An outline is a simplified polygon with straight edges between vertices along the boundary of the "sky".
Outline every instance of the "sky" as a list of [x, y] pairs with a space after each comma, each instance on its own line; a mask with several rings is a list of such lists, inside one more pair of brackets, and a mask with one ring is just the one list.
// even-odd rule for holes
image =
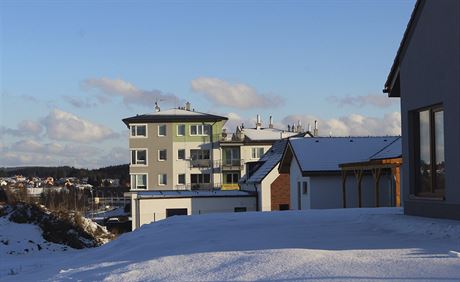
[[138, 114], [152, 113], [156, 99], [162, 109], [182, 106], [188, 100], [197, 111], [229, 116], [227, 126], [230, 132], [241, 122], [247, 127], [253, 126], [257, 114], [261, 115], [264, 124], [272, 114], [276, 126], [282, 129], [299, 120], [305, 127], [318, 119], [320, 136], [341, 136], [400, 135], [400, 107], [398, 98], [388, 98], [381, 93], [416, 0], [358, 1], [347, 0], [263, 1], [15, 1], [2, 0], [0, 6], [0, 166], [63, 165], [90, 168], [129, 163], [128, 131], [121, 119]]

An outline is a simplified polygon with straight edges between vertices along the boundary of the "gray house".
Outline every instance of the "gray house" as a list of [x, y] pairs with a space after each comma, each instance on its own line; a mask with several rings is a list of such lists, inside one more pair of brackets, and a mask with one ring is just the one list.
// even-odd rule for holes
[[405, 214], [433, 217], [460, 219], [460, 142], [459, 138], [460, 126], [460, 0], [419, 0], [416, 4], [387, 80], [383, 91], [390, 97], [401, 97], [403, 169], [402, 182]]

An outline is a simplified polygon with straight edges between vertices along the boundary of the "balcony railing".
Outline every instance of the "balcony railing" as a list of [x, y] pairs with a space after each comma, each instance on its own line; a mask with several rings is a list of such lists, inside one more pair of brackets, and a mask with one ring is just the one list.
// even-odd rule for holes
[[219, 183], [186, 183], [188, 184], [180, 185], [176, 186], [175, 190], [221, 190], [221, 184]]
[[240, 159], [231, 159], [233, 160], [228, 160], [222, 161], [222, 170], [241, 170], [244, 166], [244, 160]]
[[191, 169], [192, 168], [211, 168], [212, 166], [212, 161], [208, 159], [194, 160], [190, 159], [189, 161]]

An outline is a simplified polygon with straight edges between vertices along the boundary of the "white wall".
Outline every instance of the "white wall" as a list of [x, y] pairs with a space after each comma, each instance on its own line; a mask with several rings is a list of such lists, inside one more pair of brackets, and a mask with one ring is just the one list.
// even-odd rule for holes
[[[290, 203], [291, 209], [295, 210], [299, 209], [299, 203], [298, 199], [299, 193], [301, 198], [300, 203], [301, 201], [301, 208], [302, 210], [311, 208], [311, 186], [309, 177], [303, 177], [300, 169], [294, 157], [291, 162], [290, 171]], [[303, 182], [308, 182], [308, 194], [302, 194], [302, 189]], [[298, 184], [299, 180], [301, 183], [300, 194], [298, 188]]]
[[280, 175], [278, 171], [279, 165], [279, 164], [275, 166], [263, 180], [261, 184], [261, 191], [259, 192], [260, 202], [260, 210], [263, 211], [270, 211], [272, 210], [271, 203], [271, 185], [277, 178]]
[[256, 211], [256, 197], [220, 197], [170, 198], [165, 198], [143, 199], [135, 200], [136, 196], [133, 193], [132, 200], [132, 230], [136, 229], [137, 222], [141, 227], [141, 225], [164, 219], [166, 218], [166, 209], [181, 208], [186, 208], [189, 215], [203, 214], [225, 212], [234, 212], [234, 208], [239, 207], [246, 207], [248, 211]]

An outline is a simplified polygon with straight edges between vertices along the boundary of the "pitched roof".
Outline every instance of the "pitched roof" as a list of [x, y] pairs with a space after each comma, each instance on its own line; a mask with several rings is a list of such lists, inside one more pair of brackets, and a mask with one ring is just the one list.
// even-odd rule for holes
[[242, 131], [249, 140], [256, 141], [278, 140], [285, 138], [291, 137], [299, 134], [300, 133], [292, 132], [288, 132], [284, 130], [273, 128], [259, 128], [261, 129], [253, 128], [243, 128]]
[[399, 47], [395, 58], [389, 74], [385, 83], [383, 91], [385, 93], [391, 94], [392, 90], [392, 83], [395, 79], [396, 74], [397, 74], [399, 69], [399, 65], [402, 59], [402, 57], [415, 27], [419, 14], [425, 2], [424, 0], [417, 0], [409, 21], [405, 31]]
[[402, 155], [402, 146], [401, 137], [399, 137], [393, 142], [388, 145], [378, 152], [368, 158], [371, 160], [389, 159], [396, 158], [400, 158]]
[[310, 138], [290, 138], [289, 145], [298, 164], [303, 173], [334, 172], [340, 170], [339, 165], [344, 163], [348, 163], [368, 161], [371, 157], [399, 139], [399, 136], [386, 136], [382, 137], [318, 137]]
[[161, 122], [177, 122], [184, 121], [182, 122], [193, 121], [203, 122], [207, 121], [210, 122], [215, 121], [219, 121], [228, 120], [228, 118], [226, 117], [204, 113], [179, 109], [168, 109], [170, 110], [161, 111], [149, 114], [137, 115], [132, 117], [126, 118], [122, 120], [128, 127], [130, 123], [138, 123]]
[[284, 149], [287, 143], [287, 139], [282, 139], [273, 144], [273, 145], [263, 156], [258, 162], [262, 164], [246, 182], [247, 183], [260, 183], [277, 165], [280, 161], [284, 151]]

